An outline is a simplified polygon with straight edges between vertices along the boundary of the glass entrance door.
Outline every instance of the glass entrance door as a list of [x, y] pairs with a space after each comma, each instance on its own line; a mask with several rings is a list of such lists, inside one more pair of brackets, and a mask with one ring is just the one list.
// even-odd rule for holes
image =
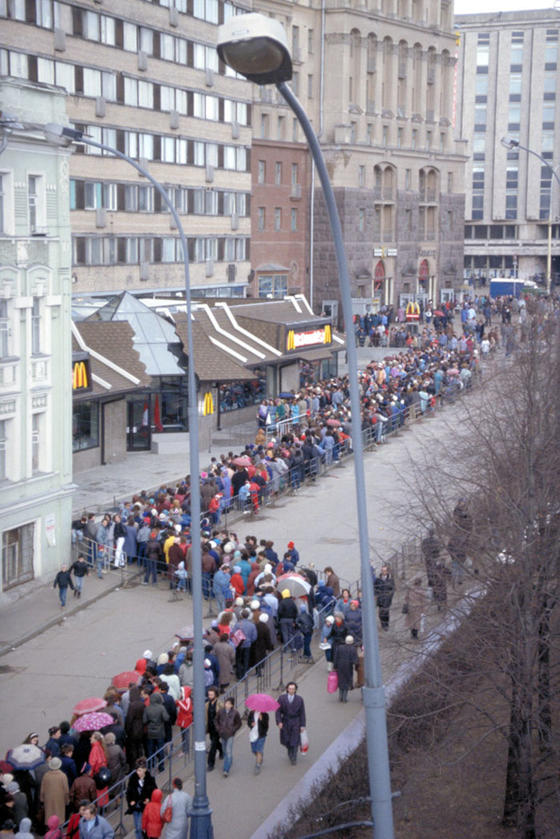
[[143, 451], [150, 450], [151, 446], [150, 401], [148, 396], [138, 399], [131, 399], [127, 401], [127, 451]]

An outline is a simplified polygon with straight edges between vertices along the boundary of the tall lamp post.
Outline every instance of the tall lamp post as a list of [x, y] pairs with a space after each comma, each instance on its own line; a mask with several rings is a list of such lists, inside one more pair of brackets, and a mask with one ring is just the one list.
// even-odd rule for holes
[[[534, 150], [528, 147], [523, 145], [517, 140], [510, 137], [505, 137], [501, 139], [501, 144], [506, 148], [511, 150], [516, 149], [521, 149], [534, 156], [550, 171], [552, 176], [558, 183], [560, 188], [560, 177], [558, 173], [559, 167], [555, 168], [540, 154]], [[550, 294], [552, 277], [552, 179], [551, 181], [549, 204], [548, 227], [547, 266], [547, 293]]]
[[191, 297], [188, 246], [182, 223], [164, 187], [141, 165], [127, 155], [105, 144], [97, 142], [81, 132], [66, 126], [55, 124], [44, 125], [19, 122], [16, 117], [0, 114], [0, 127], [6, 131], [21, 130], [42, 131], [49, 141], [61, 144], [82, 143], [109, 153], [127, 162], [152, 184], [159, 193], [170, 212], [178, 231], [183, 251], [187, 320], [189, 445], [189, 465], [191, 480], [192, 599], [193, 603], [193, 714], [195, 791], [191, 816], [190, 839], [213, 839], [213, 830], [206, 788], [205, 696], [203, 656], [203, 617], [200, 525], [200, 510], [198, 407], [195, 375], [191, 312]]
[[351, 410], [352, 444], [353, 448], [362, 585], [365, 680], [363, 699], [365, 707], [370, 789], [373, 819], [376, 839], [390, 839], [394, 837], [384, 689], [382, 678], [374, 598], [370, 566], [360, 401], [356, 347], [353, 339], [351, 291], [341, 227], [333, 192], [320, 146], [306, 113], [286, 82], [292, 78], [292, 64], [284, 28], [278, 21], [259, 14], [253, 13], [232, 18], [218, 29], [218, 54], [224, 62], [251, 81], [261, 85], [275, 84], [302, 126], [320, 179], [327, 207], [337, 261], [342, 307], [347, 338], [347, 348]]

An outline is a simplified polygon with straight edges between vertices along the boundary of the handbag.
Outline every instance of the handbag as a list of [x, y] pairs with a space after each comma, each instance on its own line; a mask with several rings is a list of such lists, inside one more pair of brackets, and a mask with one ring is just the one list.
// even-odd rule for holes
[[309, 741], [306, 729], [303, 729], [300, 734], [300, 751], [303, 753], [307, 753], [309, 746]]
[[173, 814], [173, 810], [172, 805], [170, 802], [165, 809], [162, 818], [163, 823], [167, 823], [171, 822]]
[[338, 688], [338, 676], [337, 671], [333, 670], [328, 673], [327, 684], [327, 692], [331, 694], [336, 692]]
[[246, 636], [242, 629], [238, 628], [240, 629], [235, 630], [231, 635], [231, 640], [236, 648], [244, 641], [246, 640]]

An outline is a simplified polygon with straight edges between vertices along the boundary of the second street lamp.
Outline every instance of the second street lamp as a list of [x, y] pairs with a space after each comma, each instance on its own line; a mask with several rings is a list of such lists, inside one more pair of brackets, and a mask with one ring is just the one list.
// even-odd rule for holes
[[560, 166], [555, 168], [540, 154], [534, 150], [521, 144], [518, 140], [510, 137], [503, 137], [500, 142], [507, 149], [513, 150], [518, 148], [537, 158], [550, 172], [552, 177], [551, 180], [549, 200], [548, 227], [547, 267], [547, 276], [546, 280], [547, 286], [547, 292], [549, 295], [551, 291], [552, 271], [552, 193], [553, 179], [557, 180], [560, 190], [560, 176], [558, 173]]
[[336, 254], [342, 307], [346, 332], [352, 432], [362, 587], [365, 686], [362, 690], [365, 709], [370, 791], [376, 839], [390, 839], [394, 837], [384, 689], [382, 678], [373, 589], [370, 565], [360, 397], [358, 385], [357, 351], [353, 337], [352, 305], [350, 283], [341, 227], [332, 187], [319, 143], [306, 113], [286, 82], [292, 77], [292, 64], [285, 31], [279, 21], [253, 13], [232, 18], [218, 29], [218, 54], [223, 61], [250, 80], [260, 84], [274, 83], [296, 116], [302, 127], [318, 172], [326, 203]]

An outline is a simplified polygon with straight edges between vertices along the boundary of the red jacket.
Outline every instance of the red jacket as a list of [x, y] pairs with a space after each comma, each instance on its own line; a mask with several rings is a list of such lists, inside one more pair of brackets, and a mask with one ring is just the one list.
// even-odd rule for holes
[[235, 589], [236, 596], [243, 596], [245, 592], [245, 584], [242, 577], [239, 573], [234, 573], [231, 578], [230, 582], [231, 586]]
[[177, 726], [184, 729], [188, 728], [193, 723], [193, 709], [191, 695], [191, 686], [182, 686], [182, 692], [181, 699], [176, 701], [176, 703], [178, 714], [176, 722]]
[[155, 789], [152, 793], [150, 802], [145, 807], [142, 816], [142, 829], [146, 834], [149, 839], [159, 839], [163, 828], [163, 821], [160, 813], [163, 794], [160, 789]]

